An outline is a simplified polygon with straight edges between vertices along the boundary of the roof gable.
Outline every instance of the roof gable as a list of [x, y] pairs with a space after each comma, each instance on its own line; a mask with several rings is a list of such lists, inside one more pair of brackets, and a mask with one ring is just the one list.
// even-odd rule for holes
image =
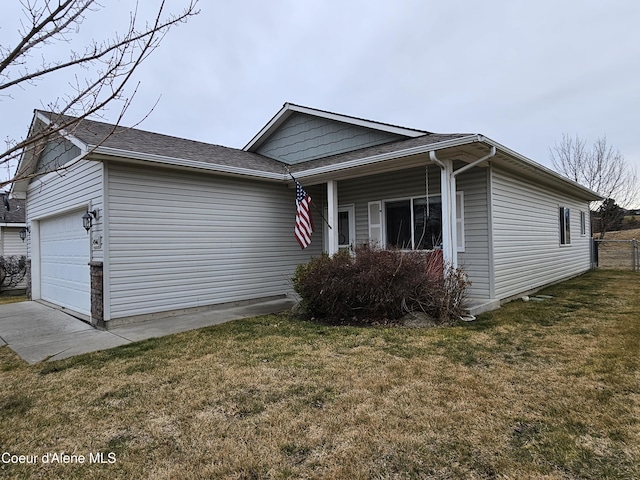
[[429, 132], [364, 119], [292, 104], [286, 102], [281, 109], [243, 149], [249, 152], [258, 152], [288, 163], [296, 163], [335, 154], [342, 153], [393, 141], [422, 136]]
[[9, 198], [9, 193], [5, 192], [0, 192], [0, 223], [10, 224], [13, 223], [21, 224], [25, 223], [25, 200], [13, 198]]
[[311, 115], [305, 113], [295, 112], [286, 119], [254, 152], [290, 164], [294, 164], [320, 158], [405, 139], [403, 135]]

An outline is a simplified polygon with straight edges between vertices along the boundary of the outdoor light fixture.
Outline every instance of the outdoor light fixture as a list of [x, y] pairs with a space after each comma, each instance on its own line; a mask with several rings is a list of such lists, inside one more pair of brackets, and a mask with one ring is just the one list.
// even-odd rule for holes
[[24, 242], [26, 238], [27, 234], [30, 230], [29, 227], [25, 227], [27, 228], [23, 228], [19, 231], [19, 235], [20, 239]]
[[87, 211], [83, 216], [82, 215], [83, 225], [87, 232], [87, 234], [92, 227], [92, 223], [93, 219], [97, 219], [98, 217], [98, 209], [96, 209], [92, 211]]

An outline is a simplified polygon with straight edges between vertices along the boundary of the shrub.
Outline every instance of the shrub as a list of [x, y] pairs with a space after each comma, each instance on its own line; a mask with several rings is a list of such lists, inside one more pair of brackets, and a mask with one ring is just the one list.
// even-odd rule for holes
[[26, 272], [26, 256], [0, 256], [0, 292], [16, 286], [24, 279]]
[[347, 251], [341, 251], [330, 257], [324, 254], [297, 268], [293, 281], [295, 290], [302, 299], [301, 306], [308, 316], [334, 322], [395, 323], [408, 313], [424, 312], [440, 323], [452, 320], [461, 314], [461, 304], [469, 282], [463, 271], [443, 264], [441, 251], [428, 252], [418, 251], [384, 250], [367, 245], [357, 247], [354, 257]]

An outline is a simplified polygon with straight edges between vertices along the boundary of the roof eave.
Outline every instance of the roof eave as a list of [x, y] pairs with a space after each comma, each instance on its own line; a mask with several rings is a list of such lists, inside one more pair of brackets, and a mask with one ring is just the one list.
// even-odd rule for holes
[[416, 155], [425, 154], [430, 151], [446, 149], [478, 142], [480, 141], [480, 135], [471, 135], [447, 140], [430, 144], [417, 146], [353, 160], [341, 163], [312, 168], [296, 172], [296, 178], [311, 178], [329, 173], [347, 169], [361, 167], [394, 159], [399, 159]]
[[503, 153], [539, 171], [543, 174], [549, 176], [555, 180], [562, 182], [576, 190], [581, 191], [585, 198], [591, 201], [600, 201], [605, 199], [600, 194], [546, 167], [511, 149], [510, 149], [491, 139], [483, 136], [482, 141], [487, 144], [494, 147]]
[[399, 159], [416, 155], [425, 154], [429, 152], [458, 147], [475, 143], [481, 143], [494, 148], [502, 153], [538, 171], [549, 178], [566, 186], [587, 200], [598, 201], [604, 199], [599, 194], [516, 152], [480, 134], [475, 134], [425, 145], [417, 146], [353, 160], [336, 164], [321, 166], [296, 172], [296, 178], [312, 180], [316, 178], [322, 178], [326, 175], [344, 170], [367, 166], [393, 159]]
[[92, 151], [92, 156], [99, 160], [101, 156], [112, 158], [117, 158], [123, 160], [149, 162], [174, 167], [179, 167], [189, 169], [203, 170], [223, 174], [248, 177], [254, 177], [259, 179], [274, 180], [282, 181], [287, 177], [284, 173], [277, 173], [258, 170], [250, 168], [210, 163], [140, 152], [124, 150], [111, 147], [99, 146]]

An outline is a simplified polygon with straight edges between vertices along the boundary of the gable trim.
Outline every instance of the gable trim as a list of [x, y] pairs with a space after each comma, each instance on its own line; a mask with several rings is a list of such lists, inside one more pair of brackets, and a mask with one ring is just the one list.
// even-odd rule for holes
[[429, 132], [392, 125], [349, 116], [325, 111], [293, 104], [287, 102], [275, 116], [261, 129], [242, 150], [254, 152], [295, 112], [306, 114], [313, 116], [376, 130], [408, 137], [416, 137], [431, 133]]

